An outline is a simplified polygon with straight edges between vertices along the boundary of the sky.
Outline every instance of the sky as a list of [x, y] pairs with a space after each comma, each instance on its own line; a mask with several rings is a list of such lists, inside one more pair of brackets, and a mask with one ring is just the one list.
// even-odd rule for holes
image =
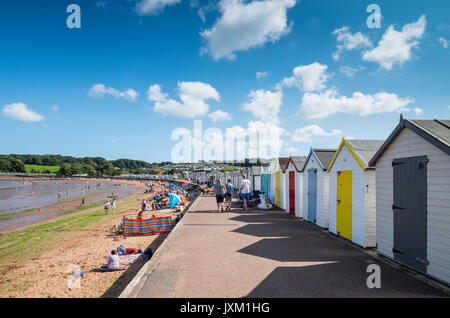
[[[386, 139], [397, 124], [401, 115], [413, 119], [450, 119], [450, 5], [450, 1], [280, 0], [69, 0], [17, 0], [0, 2], [0, 152], [4, 154], [59, 154], [79, 157], [100, 156], [109, 159], [129, 158], [151, 162], [205, 159], [230, 159], [248, 156], [254, 144], [250, 140], [246, 150], [236, 147], [233, 154], [224, 158], [230, 146], [223, 142], [226, 135], [237, 137], [268, 129], [280, 138], [273, 142], [261, 138], [256, 143], [267, 156], [307, 155], [310, 148], [337, 148], [342, 138], [361, 139]], [[194, 127], [199, 119], [202, 125], [204, 146], [210, 150], [207, 155], [196, 157], [194, 152], [173, 154], [181, 140], [174, 137], [190, 134], [190, 143], [198, 146], [200, 137], [194, 135]], [[78, 21], [67, 8], [72, 3], [80, 8], [80, 28], [69, 28]], [[376, 4], [379, 11], [368, 10], [369, 4]]]

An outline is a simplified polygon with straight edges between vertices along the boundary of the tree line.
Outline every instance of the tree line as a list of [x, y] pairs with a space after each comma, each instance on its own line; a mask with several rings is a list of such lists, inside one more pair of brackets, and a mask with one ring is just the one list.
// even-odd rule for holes
[[61, 167], [57, 174], [62, 176], [85, 175], [96, 177], [100, 177], [104, 175], [110, 176], [114, 176], [122, 174], [160, 174], [161, 170], [158, 168], [168, 163], [155, 163], [151, 164], [141, 160], [124, 159], [112, 160], [109, 161], [101, 157], [90, 157], [78, 158], [70, 156], [54, 155], [47, 155], [11, 154], [9, 155], [0, 155], [0, 172], [18, 172], [16, 173], [26, 172], [25, 165], [54, 166]]

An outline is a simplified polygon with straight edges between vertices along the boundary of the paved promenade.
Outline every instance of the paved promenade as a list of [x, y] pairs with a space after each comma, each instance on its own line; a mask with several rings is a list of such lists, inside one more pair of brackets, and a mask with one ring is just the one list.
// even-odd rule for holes
[[[155, 263], [151, 272], [140, 285], [134, 296], [141, 297], [271, 297], [414, 297], [445, 296], [445, 294], [412, 276], [332, 236], [305, 221], [296, 219], [279, 210], [263, 211], [254, 209], [245, 214], [240, 210], [224, 213], [210, 213], [216, 206], [214, 197], [201, 197], [195, 202], [190, 211], [172, 234], [160, 254], [156, 256]], [[366, 273], [367, 266], [375, 263], [381, 266], [381, 289], [369, 289], [366, 284], [368, 273]]]

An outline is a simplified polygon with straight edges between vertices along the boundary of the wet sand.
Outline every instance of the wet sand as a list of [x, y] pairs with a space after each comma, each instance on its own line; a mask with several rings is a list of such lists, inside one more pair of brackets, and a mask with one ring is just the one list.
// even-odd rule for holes
[[[110, 272], [104, 273], [97, 270], [105, 261], [111, 250], [115, 249], [121, 244], [127, 247], [131, 247], [143, 250], [151, 245], [154, 250], [161, 244], [167, 235], [161, 235], [127, 238], [113, 234], [110, 228], [120, 223], [124, 215], [136, 215], [140, 209], [140, 199], [147, 195], [142, 194], [143, 185], [137, 185], [139, 193], [118, 200], [118, 214], [109, 216], [103, 221], [83, 229], [70, 229], [70, 235], [58, 242], [54, 248], [48, 252], [28, 260], [8, 264], [8, 269], [0, 274], [0, 297], [100, 297], [105, 294], [108, 298], [117, 296], [124, 287], [122, 276], [133, 275], [130, 271]], [[91, 271], [79, 279], [80, 287], [68, 288], [68, 279], [73, 280], [71, 273], [76, 267], [83, 271]], [[171, 215], [175, 217], [176, 213], [172, 213], [156, 211], [146, 211], [144, 217], [161, 216]], [[120, 211], [121, 204], [132, 197], [132, 204], [126, 206], [124, 211]], [[142, 264], [138, 262], [132, 265], [137, 270]], [[1, 257], [0, 262], [5, 262]]]
[[[107, 196], [113, 194], [120, 198], [124, 197], [136, 191], [136, 187], [133, 183], [110, 180], [86, 179], [60, 179], [56, 180], [38, 179], [34, 180], [30, 179], [20, 184], [19, 179], [13, 180], [6, 180], [4, 179], [0, 181], [0, 233], [47, 220], [64, 214], [70, 211], [81, 208], [81, 199], [83, 196], [86, 200], [86, 206], [102, 204], [104, 200], [109, 199]], [[61, 198], [58, 200], [58, 190], [61, 194]], [[115, 186], [115, 184], [121, 184], [121, 186]]]

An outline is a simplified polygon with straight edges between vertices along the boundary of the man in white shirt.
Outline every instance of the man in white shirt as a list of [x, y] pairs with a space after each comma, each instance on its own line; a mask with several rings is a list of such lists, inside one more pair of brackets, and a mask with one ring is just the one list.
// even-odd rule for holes
[[247, 212], [248, 210], [247, 201], [250, 200], [251, 184], [251, 182], [247, 179], [245, 174], [241, 176], [243, 179], [241, 183], [241, 193], [243, 198], [244, 206], [244, 212]]

